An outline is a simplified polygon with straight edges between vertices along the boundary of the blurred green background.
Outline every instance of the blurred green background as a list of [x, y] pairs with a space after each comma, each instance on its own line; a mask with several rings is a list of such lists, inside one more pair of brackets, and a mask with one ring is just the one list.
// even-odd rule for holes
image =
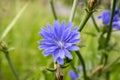
[[[0, 0], [0, 37], [4, 31], [14, 18], [17, 15], [24, 5], [28, 4], [27, 8], [24, 11], [13, 27], [5, 38], [4, 40], [8, 45], [9, 48], [13, 48], [14, 49], [10, 51], [10, 57], [16, 69], [18, 74], [19, 74], [20, 80], [48, 80], [52, 79], [53, 80], [55, 76], [54, 77], [55, 74], [46, 70], [45, 71], [45, 67], [53, 67], [52, 65], [53, 63], [52, 56], [44, 57], [42, 54], [42, 50], [41, 52], [38, 48], [38, 42], [41, 38], [39, 34], [38, 33], [40, 32], [40, 28], [44, 26], [48, 23], [53, 24], [54, 19], [49, 2], [51, 0]], [[98, 44], [98, 38], [86, 33], [87, 32], [89, 32], [95, 34], [99, 36], [99, 35], [95, 29], [93, 24], [90, 20], [89, 22], [86, 26], [86, 27], [81, 34], [81, 44], [85, 44], [85, 47], [81, 48], [81, 52], [85, 60], [88, 73], [89, 74], [90, 74], [92, 69], [97, 67], [98, 63], [99, 65], [100, 55], [97, 50]], [[60, 21], [65, 20], [66, 20], [67, 23], [69, 18], [71, 8], [72, 6], [72, 0], [65, 0], [67, 1], [61, 0], [56, 0], [55, 5], [60, 4], [55, 8], [59, 10], [57, 10], [57, 14]], [[0, 80], [15, 80], [14, 76], [5, 57], [4, 53], [0, 52]], [[112, 36], [113, 36], [112, 41], [115, 42], [115, 40], [118, 40], [117, 51], [113, 51], [109, 53], [110, 57], [109, 58], [109, 63], [119, 56], [120, 49], [120, 44], [119, 40], [120, 40], [119, 32], [114, 32]], [[80, 22], [83, 17], [84, 9], [79, 6], [77, 9], [77, 14], [75, 17], [74, 25], [77, 26]], [[119, 66], [120, 68], [120, 62], [118, 66], [118, 67], [111, 69], [113, 70], [112, 75], [109, 80], [120, 80], [120, 71]], [[64, 75], [64, 80], [70, 80], [70, 78], [67, 73], [71, 69], [70, 65], [68, 68], [63, 69]], [[73, 53], [74, 58], [72, 63], [76, 63], [75, 66], [78, 66], [78, 61], [77, 56]], [[84, 5], [82, 4], [80, 3], [80, 5]], [[104, 80], [106, 79], [101, 79]]]

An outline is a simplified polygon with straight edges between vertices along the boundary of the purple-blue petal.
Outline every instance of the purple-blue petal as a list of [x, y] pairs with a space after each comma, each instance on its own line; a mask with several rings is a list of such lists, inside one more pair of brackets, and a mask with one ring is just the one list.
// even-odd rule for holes
[[70, 59], [72, 59], [73, 58], [70, 52], [66, 49], [64, 49], [65, 53], [65, 56], [69, 58]]
[[73, 26], [73, 22], [68, 22], [67, 26], [65, 27], [68, 28], [69, 28]]
[[47, 49], [48, 50], [44, 50], [43, 54], [44, 56], [48, 56], [50, 53], [51, 55], [53, 51], [51, 51]]
[[57, 58], [57, 63], [61, 65], [65, 64], [64, 63], [63, 59], [59, 58]]
[[59, 54], [59, 50], [55, 50], [53, 53], [53, 57], [56, 61], [59, 56], [58, 52]]
[[106, 11], [103, 12], [102, 16], [103, 20], [103, 24], [108, 25], [110, 21], [110, 12], [106, 10]]
[[76, 43], [80, 41], [80, 39], [73, 39], [68, 42], [72, 43]]
[[79, 47], [75, 46], [71, 46], [67, 48], [68, 50], [77, 51], [79, 50]]
[[59, 56], [62, 60], [65, 56], [65, 52], [64, 49], [60, 49], [58, 53]]
[[46, 25], [49, 31], [49, 32], [53, 33], [53, 27], [49, 24]]
[[69, 70], [69, 75], [72, 79], [73, 80], [77, 80], [78, 76], [75, 72], [76, 71], [71, 70], [70, 72]]

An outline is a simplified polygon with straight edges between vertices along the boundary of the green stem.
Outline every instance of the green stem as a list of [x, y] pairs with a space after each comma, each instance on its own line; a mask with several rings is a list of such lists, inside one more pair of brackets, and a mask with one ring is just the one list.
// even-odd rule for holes
[[84, 60], [79, 51], [76, 51], [76, 53], [79, 59], [80, 60], [83, 67], [84, 80], [87, 80], [87, 77], [85, 64]]
[[106, 80], [110, 80], [110, 72], [108, 72], [110, 71], [106, 72]]
[[[105, 47], [107, 48], [109, 42], [111, 37], [112, 29], [112, 24], [114, 16], [116, 4], [117, 0], [112, 0], [112, 10], [110, 22], [107, 35], [106, 40]], [[110, 75], [108, 70], [106, 73], [106, 80], [109, 80], [109, 77]], [[104, 65], [107, 63], [108, 55], [106, 55], [105, 58], [105, 64]]]
[[104, 61], [104, 55], [102, 53], [99, 65], [102, 65]]
[[116, 1], [118, 0], [112, 0], [112, 10], [111, 17], [110, 21], [109, 28], [106, 40], [106, 46], [107, 46], [110, 40], [112, 29], [112, 25], [114, 14], [115, 9], [116, 5]]
[[98, 33], [99, 31], [100, 33], [100, 30], [95, 20], [94, 15], [91, 16], [91, 17], [94, 25]]
[[2, 67], [1, 63], [2, 65], [2, 58], [0, 53], [0, 76], [1, 80], [3, 80], [2, 70], [1, 66]]
[[19, 78], [15, 68], [13, 65], [9, 56], [9, 53], [7, 52], [6, 51], [5, 55], [10, 67], [16, 79], [17, 80], [19, 80]]
[[72, 8], [71, 13], [69, 20], [71, 22], [72, 22], [74, 18], [77, 5], [78, 1], [79, 0], [74, 0]]
[[80, 27], [79, 31], [81, 32], [83, 29], [88, 20], [91, 16], [93, 12], [91, 11], [92, 12], [87, 12], [86, 10], [86, 13], [79, 26]]
[[104, 54], [104, 59], [105, 57], [104, 64], [105, 65], [106, 65], [108, 61], [108, 55], [106, 54]]
[[53, 13], [53, 15], [56, 21], [58, 19], [55, 11], [53, 0], [50, 1], [52, 11]]

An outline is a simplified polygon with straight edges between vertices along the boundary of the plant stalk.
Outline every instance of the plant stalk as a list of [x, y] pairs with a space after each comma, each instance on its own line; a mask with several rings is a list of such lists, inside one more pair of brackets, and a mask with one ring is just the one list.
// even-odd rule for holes
[[95, 20], [94, 15], [91, 16], [91, 17], [94, 25], [98, 33], [99, 31], [100, 33], [100, 30]]
[[84, 60], [82, 56], [79, 51], [75, 51], [75, 52], [77, 55], [83, 67], [84, 80], [88, 80], [87, 77], [85, 64]]
[[19, 78], [16, 70], [11, 61], [9, 54], [9, 52], [6, 52], [5, 55], [6, 58], [12, 71], [16, 79], [17, 80], [19, 80]]
[[3, 33], [0, 38], [0, 42], [5, 38], [8, 33], [12, 28], [16, 22], [20, 17], [24, 10], [27, 8], [28, 4], [27, 4], [24, 6], [23, 7], [19, 12], [15, 18], [13, 20], [7, 27]]
[[107, 47], [110, 40], [112, 29], [112, 24], [114, 15], [116, 4], [117, 0], [112, 0], [112, 10], [111, 17], [110, 21], [109, 28], [106, 40], [106, 45]]
[[75, 13], [77, 6], [78, 0], [74, 0], [72, 8], [71, 13], [69, 20], [71, 23], [73, 21], [75, 14]]
[[81, 32], [83, 29], [85, 25], [91, 16], [93, 12], [87, 12], [86, 10], [86, 13], [79, 26], [80, 27], [79, 31]]
[[53, 14], [55, 20], [57, 20], [58, 19], [55, 11], [53, 0], [51, 0], [50, 3]]

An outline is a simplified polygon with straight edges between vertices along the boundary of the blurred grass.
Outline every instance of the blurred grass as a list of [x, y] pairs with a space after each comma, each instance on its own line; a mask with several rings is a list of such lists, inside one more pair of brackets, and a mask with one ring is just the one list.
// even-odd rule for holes
[[[30, 3], [27, 8], [23, 13], [11, 30], [4, 40], [8, 43], [9, 48], [14, 48], [14, 50], [10, 51], [10, 56], [14, 65], [17, 70], [20, 77], [20, 80], [44, 80], [45, 77], [47, 78], [45, 80], [52, 79], [54, 74], [49, 73], [51, 72], [46, 72], [43, 70], [44, 68], [45, 67], [52, 64], [51, 58], [53, 58], [51, 56], [47, 57], [45, 57], [42, 55], [42, 51], [38, 50], [38, 43], [37, 43], [41, 38], [38, 33], [40, 31], [40, 27], [45, 26], [47, 22], [51, 23], [52, 25], [54, 19], [52, 13], [50, 9], [50, 6], [43, 6], [43, 4], [41, 4], [39, 0], [35, 0], [37, 1], [30, 2]], [[85, 47], [81, 48], [81, 52], [85, 60], [87, 66], [87, 70], [90, 74], [91, 73], [91, 69], [97, 67], [97, 66], [99, 63], [100, 57], [100, 53], [99, 55], [97, 50], [98, 44], [98, 36], [97, 38], [87, 34], [84, 32], [91, 32], [96, 33], [96, 31], [94, 27], [91, 27], [94, 25], [88, 24], [87, 23], [86, 27], [81, 34], [81, 44], [85, 44]], [[9, 3], [9, 7], [8, 5], [9, 10], [7, 12], [8, 14], [3, 18], [2, 19], [0, 27], [0, 37], [4, 30], [9, 24], [12, 20], [17, 14], [22, 7], [24, 5], [28, 2], [24, 1], [21, 1], [17, 0], [19, 1], [14, 3]], [[4, 80], [14, 80], [14, 77], [6, 60], [4, 54], [0, 52], [0, 55], [2, 59], [2, 71]], [[113, 71], [113, 76], [111, 76], [111, 80], [117, 80], [116, 76], [117, 77], [120, 76], [119, 72], [120, 70], [120, 69]], [[118, 56], [119, 56], [119, 52], [116, 52], [114, 51], [110, 53], [110, 61], [109, 63]], [[70, 80], [67, 73], [70, 67], [66, 68], [68, 69], [63, 69], [65, 75], [65, 80]], [[76, 18], [75, 21], [75, 25], [79, 24], [79, 20], [81, 20], [83, 13], [83, 11], [81, 16], [80, 14], [80, 18]], [[59, 16], [60, 20], [67, 20], [66, 23], [68, 20], [68, 18]], [[117, 36], [119, 35], [113, 34], [114, 38], [120, 40], [120, 37]], [[73, 60], [73, 62], [77, 62], [74, 60], [77, 60], [77, 56], [73, 54], [75, 56]], [[120, 46], [120, 42], [119, 41], [117, 47], [119, 50]], [[44, 74], [47, 74], [48, 76], [44, 76]], [[99, 34], [96, 35], [99, 36]]]

